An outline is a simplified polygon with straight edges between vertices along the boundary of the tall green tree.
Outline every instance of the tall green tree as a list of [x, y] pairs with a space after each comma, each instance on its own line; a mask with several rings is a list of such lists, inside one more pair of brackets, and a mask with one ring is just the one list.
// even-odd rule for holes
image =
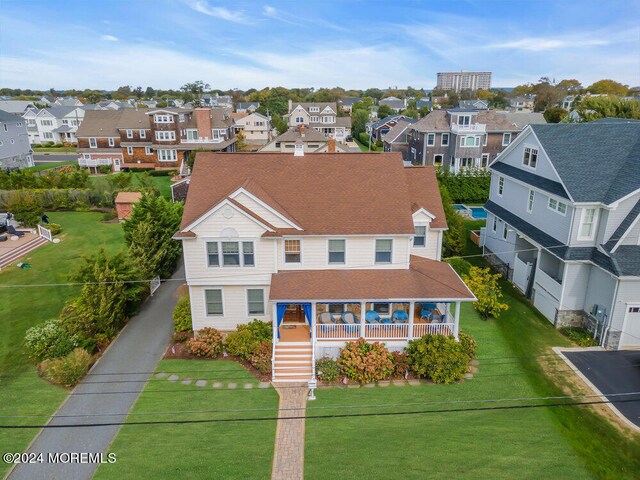
[[395, 114], [396, 112], [388, 106], [383, 104], [378, 107], [378, 111], [377, 115], [379, 119], [382, 119], [387, 117], [388, 116]]
[[629, 100], [611, 96], [603, 97], [583, 97], [574, 107], [583, 121], [591, 121], [603, 118], [622, 118], [640, 120], [640, 100]]
[[603, 79], [592, 84], [585, 89], [588, 92], [592, 94], [601, 94], [618, 95], [623, 96], [627, 94], [629, 87], [613, 80], [609, 79]]
[[352, 112], [352, 134], [354, 137], [358, 137], [360, 133], [365, 131], [366, 124], [369, 120], [369, 115], [367, 110], [361, 109], [357, 109]]

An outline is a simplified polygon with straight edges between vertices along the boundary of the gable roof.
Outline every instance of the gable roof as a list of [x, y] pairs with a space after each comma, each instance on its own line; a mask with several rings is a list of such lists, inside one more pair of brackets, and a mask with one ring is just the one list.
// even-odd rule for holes
[[[376, 129], [392, 121], [406, 120], [410, 119], [410, 117], [405, 116], [400, 114], [394, 114], [388, 116], [384, 118], [371, 123], [370, 126], [372, 129]], [[411, 118], [412, 121], [413, 119]]]
[[0, 110], [0, 122], [7, 123], [14, 123], [23, 122], [22, 118], [18, 115], [2, 110]]
[[[388, 143], [392, 143], [396, 142], [399, 138], [407, 129], [410, 125], [416, 121], [415, 119], [402, 119], [385, 134], [382, 137], [383, 141]], [[406, 136], [404, 140], [405, 141], [397, 143], [406, 143]]]
[[572, 124], [530, 125], [569, 193], [575, 202], [599, 202], [608, 205], [640, 189], [640, 121], [628, 120], [624, 121], [618, 120], [608, 121], [604, 119], [596, 122]]
[[126, 110], [86, 110], [84, 118], [77, 130], [76, 137], [119, 137], [118, 126], [118, 122], [122, 114]]
[[434, 166], [411, 166], [404, 169], [410, 195], [412, 214], [421, 209], [428, 211], [435, 217], [430, 224], [430, 228], [443, 229], [448, 228]]
[[319, 112], [323, 112], [327, 107], [331, 108], [335, 112], [337, 112], [337, 106], [336, 102], [292, 102], [291, 110], [288, 112], [290, 113], [294, 110], [299, 106], [300, 106], [308, 112], [310, 107], [319, 107]]
[[355, 103], [363, 101], [363, 98], [357, 97], [347, 97], [349, 98], [344, 98], [339, 100], [339, 103], [343, 105], [352, 105]]
[[[284, 210], [304, 231], [289, 229], [285, 232], [299, 235], [400, 234], [410, 235], [414, 233], [410, 194], [401, 154], [397, 152], [380, 153], [315, 153], [297, 157], [290, 154], [268, 153], [224, 154], [198, 153], [183, 214], [181, 229], [185, 229], [242, 186], [258, 185], [268, 194], [274, 209]], [[393, 191], [393, 195], [380, 193]]]
[[404, 100], [400, 99], [396, 97], [388, 97], [382, 99], [377, 103], [380, 105], [386, 105], [390, 107], [391, 108], [405, 108], [406, 105]]

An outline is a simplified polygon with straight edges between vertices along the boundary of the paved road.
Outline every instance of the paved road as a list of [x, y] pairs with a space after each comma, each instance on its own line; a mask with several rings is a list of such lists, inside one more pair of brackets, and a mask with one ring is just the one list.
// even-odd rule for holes
[[78, 154], [47, 154], [49, 155], [35, 153], [37, 154], [33, 154], [34, 164], [37, 165], [42, 164], [59, 162], [66, 161], [74, 161], [78, 159]]
[[[174, 281], [164, 283], [150, 300], [145, 303], [139, 315], [133, 318], [93, 370], [73, 392], [83, 395], [71, 395], [48, 425], [76, 425], [117, 422], [123, 421], [127, 415], [112, 415], [97, 417], [63, 417], [69, 415], [128, 413], [138, 397], [138, 393], [116, 393], [121, 392], [141, 392], [151, 373], [128, 374], [128, 372], [151, 372], [155, 369], [169, 342], [172, 329], [171, 313], [176, 302], [176, 291], [182, 282]], [[46, 459], [48, 452], [85, 452], [90, 453], [105, 452], [118, 432], [119, 426], [93, 427], [72, 427], [44, 428], [30, 447], [29, 452], [43, 452]], [[55, 464], [21, 464], [7, 477], [11, 480], [83, 480], [90, 479], [97, 468], [97, 464]], [[182, 267], [174, 274], [174, 278], [184, 278], [184, 271]]]
[[[562, 352], [603, 394], [636, 392], [640, 392], [640, 351], [622, 350], [624, 351], [595, 351], [573, 352]], [[609, 397], [613, 405], [634, 424], [640, 426], [640, 394], [631, 396]]]

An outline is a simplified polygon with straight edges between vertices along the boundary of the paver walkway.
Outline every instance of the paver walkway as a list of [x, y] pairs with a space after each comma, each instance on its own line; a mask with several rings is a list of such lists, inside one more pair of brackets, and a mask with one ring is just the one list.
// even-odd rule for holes
[[285, 420], [289, 417], [299, 417], [305, 415], [306, 405], [309, 389], [307, 383], [275, 383], [274, 385], [280, 397], [279, 408], [280, 408], [277, 425], [272, 476], [272, 480], [303, 480], [304, 462], [305, 419]]
[[[173, 326], [171, 314], [177, 300], [175, 293], [182, 282], [173, 281], [162, 284], [151, 299], [144, 303], [139, 314], [131, 320], [88, 376], [75, 389], [47, 425], [65, 425], [58, 428], [45, 428], [38, 435], [30, 447], [28, 452], [43, 453], [45, 458], [51, 453], [105, 453], [119, 430], [120, 425], [96, 426], [92, 424], [116, 423], [123, 422], [167, 348]], [[91, 478], [99, 464], [95, 463], [67, 463], [19, 464], [7, 478], [11, 480], [86, 480]], [[184, 271], [182, 267], [174, 274], [174, 278], [184, 278]], [[80, 427], [66, 425], [93, 425]], [[115, 414], [102, 416], [91, 416], [96, 415]]]

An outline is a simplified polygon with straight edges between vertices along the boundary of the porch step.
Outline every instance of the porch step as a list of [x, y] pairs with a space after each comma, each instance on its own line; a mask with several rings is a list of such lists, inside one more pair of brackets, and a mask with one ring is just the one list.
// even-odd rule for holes
[[44, 244], [48, 243], [48, 241], [42, 237], [38, 237], [29, 241], [17, 248], [1, 256], [0, 257], [0, 270], [8, 266], [22, 257]]
[[274, 350], [273, 381], [309, 381], [313, 374], [313, 348], [310, 342], [282, 342], [276, 344]]

